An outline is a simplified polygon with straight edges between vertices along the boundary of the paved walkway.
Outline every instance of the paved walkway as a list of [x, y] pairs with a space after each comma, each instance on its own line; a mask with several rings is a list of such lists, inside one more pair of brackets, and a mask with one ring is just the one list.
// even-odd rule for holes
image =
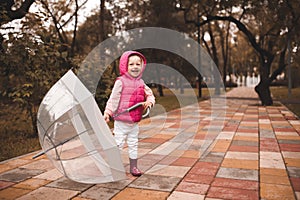
[[[226, 113], [212, 117], [212, 107], [209, 100], [201, 102], [197, 105], [191, 105], [175, 111], [146, 120], [142, 121], [139, 148], [139, 164], [145, 174], [138, 178], [134, 178], [129, 175], [127, 180], [111, 183], [92, 185], [73, 182], [63, 177], [53, 166], [47, 158], [43, 156], [34, 160], [30, 158], [36, 153], [19, 157], [0, 163], [0, 199], [17, 199], [21, 200], [30, 199], [52, 199], [59, 200], [72, 199], [76, 200], [99, 199], [129, 200], [134, 199], [167, 199], [171, 200], [194, 199], [240, 199], [300, 199], [300, 121], [284, 106], [261, 107], [253, 88], [237, 88], [227, 93], [226, 106], [216, 108], [219, 110], [226, 109]], [[123, 159], [128, 171], [128, 160], [124, 154]], [[218, 101], [224, 102], [225, 98], [219, 98]]]

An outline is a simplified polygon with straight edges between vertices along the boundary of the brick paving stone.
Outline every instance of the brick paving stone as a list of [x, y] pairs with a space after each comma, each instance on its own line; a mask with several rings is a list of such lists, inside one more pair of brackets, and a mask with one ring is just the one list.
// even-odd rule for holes
[[234, 140], [242, 140], [247, 141], [258, 142], [258, 137], [254, 135], [245, 134], [244, 132], [244, 134], [240, 133], [237, 133], [234, 138]]
[[183, 155], [185, 152], [185, 150], [180, 150], [178, 149], [174, 150], [169, 156], [176, 157], [180, 158], [178, 157], [183, 157]]
[[[148, 169], [160, 161], [166, 156], [162, 155], [152, 154], [148, 154], [144, 156], [138, 160], [138, 164], [142, 169], [144, 172], [147, 168]], [[126, 160], [128, 160], [127, 158]]]
[[91, 199], [79, 197], [78, 196], [73, 198], [71, 199], [73, 200], [91, 200]]
[[269, 168], [260, 168], [260, 174], [263, 175], [277, 176], [284, 177], [288, 175], [286, 170], [285, 169]]
[[282, 154], [284, 158], [287, 158], [300, 159], [300, 154], [296, 152], [282, 151]]
[[260, 131], [260, 135], [262, 131], [264, 131], [268, 133], [273, 135], [274, 137], [274, 132], [272, 126], [271, 125], [266, 123], [267, 124], [259, 123], [259, 129], [261, 132]]
[[52, 169], [52, 170], [47, 171], [44, 173], [42, 173], [34, 177], [35, 178], [49, 180], [54, 181], [52, 180], [56, 180], [62, 177], [64, 175], [61, 173], [56, 169]]
[[13, 187], [15, 188], [19, 188], [23, 189], [32, 190], [36, 189], [49, 183], [51, 181], [47, 180], [33, 178], [31, 179], [26, 180], [14, 185]]
[[280, 200], [283, 199], [294, 200], [295, 198], [293, 190], [291, 186], [283, 185], [270, 184], [266, 183], [261, 183], [260, 186], [260, 195], [262, 199], [276, 199]]
[[214, 179], [215, 176], [211, 175], [207, 175], [197, 174], [189, 173], [184, 177], [183, 181], [188, 182], [194, 183], [198, 183], [203, 184], [210, 185]]
[[199, 150], [187, 150], [183, 152], [182, 157], [189, 158], [199, 158], [201, 153], [200, 152]]
[[78, 197], [86, 199], [95, 199], [108, 200], [112, 198], [117, 194], [121, 191], [120, 190], [112, 188], [107, 188], [96, 185], [96, 186], [90, 188], [77, 196]]
[[234, 179], [247, 180], [258, 181], [258, 171], [256, 170], [247, 169], [233, 168], [229, 168], [221, 167], [218, 171], [216, 177], [221, 178], [230, 178]]
[[227, 159], [225, 158], [222, 163], [221, 166], [225, 168], [238, 168], [243, 169], [258, 170], [258, 160], [254, 160], [238, 159]]
[[70, 199], [76, 196], [79, 192], [77, 191], [66, 190], [55, 188], [43, 187], [41, 187], [17, 199], [19, 200], [23, 200], [42, 199], [50, 199], [61, 200], [65, 200]]
[[1, 190], [0, 191], [0, 199], [3, 200], [14, 200], [25, 195], [30, 192], [30, 190], [18, 188], [8, 187], [10, 188], [8, 188]]
[[169, 141], [175, 142], [182, 143], [182, 142], [187, 140], [195, 136], [195, 132], [197, 131], [192, 131], [190, 132], [187, 130], [184, 131], [178, 134], [173, 138]]
[[280, 151], [279, 146], [276, 139], [274, 138], [260, 138], [260, 151], [267, 151], [274, 152], [278, 152]]
[[217, 140], [217, 141], [212, 150], [212, 152], [226, 152], [228, 149], [230, 145], [230, 141], [228, 140]]
[[279, 176], [269, 175], [261, 174], [260, 177], [260, 182], [263, 183], [277, 184], [284, 185], [290, 185], [290, 181], [288, 177], [289, 176]]
[[48, 184], [47, 187], [51, 187], [56, 188], [65, 189], [77, 191], [83, 191], [87, 189], [93, 185], [87, 184], [85, 184], [73, 181], [70, 180], [65, 177], [63, 177], [59, 179]]
[[98, 187], [110, 188], [114, 189], [121, 190], [128, 186], [131, 182], [135, 180], [135, 177], [134, 177], [130, 175], [128, 176], [131, 176], [127, 178], [127, 179], [115, 182], [111, 182], [107, 183], [97, 184]]
[[168, 134], [171, 132], [167, 131], [165, 134], [162, 132], [161, 132], [158, 134], [156, 134], [150, 137], [153, 138], [164, 139], [169, 140], [174, 137], [175, 133], [176, 135], [178, 131], [177, 131], [172, 134]]
[[259, 132], [260, 138], [266, 138], [275, 139], [275, 135], [272, 130], [270, 130], [260, 129]]
[[296, 167], [300, 168], [300, 159], [286, 158], [284, 160], [287, 167]]
[[156, 143], [146, 142], [142, 142], [140, 141], [138, 145], [139, 148], [149, 149], [153, 150], [151, 149], [154, 149], [160, 145], [161, 144]]
[[228, 150], [228, 151], [241, 152], [258, 152], [258, 146], [245, 146], [235, 145], [231, 145]]
[[164, 155], [168, 155], [176, 149], [181, 145], [182, 145], [182, 143], [172, 142], [166, 142], [162, 144], [161, 145], [150, 152], [152, 154]]
[[221, 163], [224, 157], [225, 153], [219, 152], [209, 152], [207, 155], [200, 157], [199, 161], [202, 162], [206, 162]]
[[44, 172], [44, 170], [28, 169], [21, 168], [17, 168], [9, 171], [3, 172], [5, 173], [0, 174], [0, 180], [7, 181], [16, 182], [20, 182], [27, 179], [31, 178]]
[[247, 146], [258, 147], [259, 145], [257, 141], [252, 141], [238, 140], [233, 140], [231, 144], [232, 145], [243, 146]]
[[292, 128], [274, 128], [274, 131], [277, 132], [292, 132], [295, 130]]
[[285, 165], [280, 153], [274, 152], [260, 152], [260, 167], [263, 168], [271, 168], [284, 169], [285, 167]]
[[[177, 160], [181, 158], [180, 156], [166, 155], [168, 156], [166, 156], [161, 160], [157, 163], [159, 164], [164, 165], [174, 165], [171, 163], [173, 163]], [[183, 167], [184, 165], [185, 164], [187, 163], [183, 163]]]
[[225, 126], [222, 130], [222, 131], [227, 132], [235, 132], [237, 130], [238, 126]]
[[179, 182], [182, 179], [177, 177], [158, 176], [147, 174], [145, 174], [138, 178], [129, 185], [129, 187], [144, 189], [156, 190], [169, 192], [173, 190]]
[[197, 162], [192, 168], [189, 172], [193, 174], [211, 175], [215, 175], [216, 174], [218, 169], [220, 165], [218, 163], [206, 162]]
[[39, 159], [39, 160], [32, 162], [22, 166], [22, 168], [28, 169], [41, 170], [46, 170], [44, 171], [52, 169], [55, 167], [51, 164], [50, 160], [46, 159]]
[[278, 143], [282, 149], [287, 150], [285, 149], [287, 146], [286, 144], [291, 145], [293, 145], [289, 148], [294, 150], [290, 150], [292, 151], [299, 152], [299, 150], [297, 150], [297, 147], [299, 147], [300, 143], [298, 140], [278, 140]]
[[198, 194], [202, 194], [202, 195], [206, 194], [209, 188], [209, 185], [205, 184], [203, 184], [188, 182], [183, 181], [181, 182], [180, 182], [178, 186], [177, 186], [175, 190], [177, 191], [191, 193]]
[[259, 199], [259, 195], [258, 191], [249, 190], [243, 189], [227, 188], [217, 187], [211, 187], [208, 192], [207, 197], [215, 198], [228, 199], [237, 199], [235, 200], [248, 199], [255, 200]]
[[185, 199], [192, 200], [202, 200], [206, 199], [207, 200], [207, 198], [205, 198], [205, 195], [196, 194], [192, 193], [188, 193], [184, 192], [175, 191], [166, 199], [169, 200], [181, 200]]
[[167, 139], [161, 138], [154, 138], [150, 137], [152, 138], [146, 138], [141, 140], [142, 142], [155, 143], [161, 144], [167, 141]]
[[[139, 146], [138, 151], [138, 157], [141, 157], [149, 153], [152, 149], [140, 148]], [[122, 155], [123, 157], [121, 158], [126, 160], [127, 161], [122, 161], [127, 164], [129, 163], [129, 159], [128, 155], [127, 151], [128, 153], [128, 148], [126, 148], [126, 153], [123, 153], [126, 155]]]
[[249, 133], [258, 134], [258, 127], [257, 129], [256, 127], [251, 129], [247, 128], [237, 128], [239, 129], [235, 132], [244, 133]]
[[244, 152], [236, 152], [228, 151], [225, 156], [225, 158], [230, 159], [236, 159], [245, 160], [243, 159], [248, 160], [258, 160], [258, 155], [259, 157], [258, 153]]
[[19, 157], [13, 158], [7, 161], [6, 164], [12, 167], [19, 167], [24, 165], [35, 161], [36, 160], [30, 159], [26, 159], [26, 155], [25, 154], [25, 158], [21, 157]]
[[0, 190], [4, 189], [11, 186], [15, 184], [14, 182], [2, 181], [0, 181]]
[[190, 167], [181, 166], [177, 166], [159, 165], [155, 165], [155, 166], [148, 170], [146, 173], [147, 174], [162, 176], [166, 176], [175, 177], [183, 178], [188, 171], [189, 171]]
[[290, 177], [295, 177], [300, 178], [300, 168], [294, 167], [287, 167], [288, 173]]
[[195, 158], [192, 158], [180, 157], [178, 158], [173, 162], [169, 164], [175, 166], [183, 166], [190, 167], [194, 165], [197, 161], [199, 159]]
[[125, 200], [123, 199], [130, 200], [164, 200], [168, 197], [170, 193], [169, 192], [165, 192], [159, 191], [142, 189], [132, 188], [126, 188], [126, 189], [122, 191], [112, 198], [112, 200]]
[[224, 139], [231, 140], [233, 137], [235, 133], [233, 132], [226, 131], [228, 132], [226, 132], [224, 131], [222, 132], [218, 135], [216, 139]]
[[300, 192], [295, 192], [296, 198], [298, 200], [300, 199]]
[[213, 187], [229, 188], [244, 189], [250, 190], [254, 190], [258, 191], [259, 189], [259, 183], [256, 181], [241, 180], [237, 179], [223, 178], [215, 178], [211, 185]]
[[295, 141], [299, 141], [300, 144], [300, 137], [299, 136], [287, 135], [277, 135], [277, 139], [280, 140], [288, 140]]
[[14, 168], [16, 167], [12, 167], [8, 165], [4, 164], [0, 164], [0, 173], [2, 173], [10, 170]]
[[291, 182], [291, 186], [292, 185], [294, 190], [300, 192], [300, 178], [296, 178], [292, 177], [290, 178]]

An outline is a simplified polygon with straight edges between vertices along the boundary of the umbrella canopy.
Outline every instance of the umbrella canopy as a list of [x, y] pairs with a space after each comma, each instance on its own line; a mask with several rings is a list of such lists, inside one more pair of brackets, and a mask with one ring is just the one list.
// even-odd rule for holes
[[47, 93], [40, 105], [37, 118], [38, 122], [37, 124], [40, 143], [43, 150], [42, 155], [44, 152], [57, 169], [68, 178], [74, 181], [84, 183], [103, 183], [121, 180], [126, 178], [125, 172], [120, 153], [110, 130], [103, 117], [93, 96], [73, 72], [70, 69]]

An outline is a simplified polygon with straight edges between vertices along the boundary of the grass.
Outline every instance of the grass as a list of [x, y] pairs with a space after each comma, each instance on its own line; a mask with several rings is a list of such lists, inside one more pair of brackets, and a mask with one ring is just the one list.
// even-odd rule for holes
[[[197, 91], [195, 90], [190, 89], [186, 89], [182, 95], [179, 90], [176, 90], [164, 89], [164, 96], [160, 97], [157, 92], [158, 91], [154, 91], [154, 95], [156, 96], [156, 107], [163, 107], [163, 109], [154, 109], [151, 111], [151, 115], [154, 116], [162, 113], [163, 112], [168, 112], [175, 109], [186, 106], [191, 104], [196, 103], [200, 100], [206, 99], [209, 95], [209, 93], [207, 89], [202, 89], [202, 94], [203, 98], [199, 99], [197, 97]], [[160, 105], [162, 106], [157, 106]]]
[[273, 99], [279, 101], [285, 105], [288, 108], [296, 115], [297, 115], [299, 119], [300, 116], [300, 87], [291, 89], [291, 94], [289, 97], [288, 88], [286, 87], [275, 87], [275, 86], [270, 88], [273, 96]]
[[20, 110], [16, 105], [12, 104], [6, 105], [1, 103], [0, 108], [0, 138], [1, 136], [0, 145], [0, 161], [1, 161], [21, 155], [40, 149], [39, 142], [37, 138], [28, 137], [32, 131], [31, 123], [28, 119], [25, 113]]

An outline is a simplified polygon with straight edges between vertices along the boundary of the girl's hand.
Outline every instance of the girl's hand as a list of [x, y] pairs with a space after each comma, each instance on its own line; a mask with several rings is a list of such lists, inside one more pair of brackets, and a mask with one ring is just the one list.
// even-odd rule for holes
[[150, 102], [145, 101], [143, 104], [144, 109], [145, 111], [148, 107], [152, 107], [152, 103]]
[[104, 113], [104, 119], [106, 122], [107, 124], [110, 120], [110, 115], [105, 112]]

